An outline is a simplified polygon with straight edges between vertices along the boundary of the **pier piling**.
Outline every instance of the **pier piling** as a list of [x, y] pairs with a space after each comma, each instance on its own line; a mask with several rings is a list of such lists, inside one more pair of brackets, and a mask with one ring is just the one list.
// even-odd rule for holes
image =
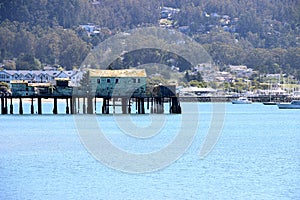
[[4, 97], [1, 97], [1, 114], [5, 114], [3, 113], [4, 109]]
[[37, 98], [38, 102], [38, 114], [41, 115], [42, 113], [42, 101], [41, 97], [39, 97]]
[[13, 105], [12, 98], [10, 98], [10, 114], [13, 114]]
[[74, 114], [74, 104], [72, 96], [70, 99], [70, 114]]
[[53, 114], [58, 114], [57, 105], [57, 98], [54, 98], [54, 103]]
[[67, 114], [71, 113], [69, 111], [69, 105], [68, 98], [66, 98], [66, 114]]
[[32, 97], [31, 99], [31, 105], [30, 109], [31, 107], [30, 111], [31, 109], [31, 114], [34, 114], [34, 107], [33, 103], [34, 99]]
[[126, 98], [122, 98], [121, 100], [122, 112], [123, 114], [127, 114], [128, 108], [127, 110], [128, 99]]
[[141, 98], [141, 111], [142, 113], [140, 114], [145, 114], [145, 109], [144, 102], [145, 104], [144, 99], [145, 98]]
[[103, 98], [102, 113], [103, 114], [109, 114], [109, 98]]
[[4, 100], [4, 113], [7, 114], [8, 114], [7, 101], [7, 97], [5, 97]]
[[181, 107], [180, 105], [177, 97], [175, 97], [171, 98], [171, 100], [170, 113], [179, 114], [181, 113]]
[[85, 98], [83, 98], [83, 114], [86, 114], [86, 109]]
[[22, 102], [22, 98], [19, 98], [19, 114], [22, 115], [23, 113], [23, 107]]
[[1, 113], [4, 114], [8, 114], [8, 113], [7, 110], [8, 112], [7, 107], [7, 97], [1, 97]]
[[93, 114], [93, 101], [92, 97], [88, 97], [87, 100], [87, 105], [88, 103], [87, 108], [87, 113], [89, 114]]
[[5, 114], [8, 114], [8, 109], [7, 102], [7, 98], [8, 97], [4, 98], [5, 102], [4, 109]]

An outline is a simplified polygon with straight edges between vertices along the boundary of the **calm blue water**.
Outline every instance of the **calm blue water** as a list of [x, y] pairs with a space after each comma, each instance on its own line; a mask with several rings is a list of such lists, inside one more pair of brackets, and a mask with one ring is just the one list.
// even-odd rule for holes
[[[203, 159], [199, 159], [199, 152], [211, 123], [212, 104], [204, 103], [199, 105], [199, 121], [192, 114], [188, 123], [199, 123], [198, 131], [190, 147], [183, 156], [174, 163], [167, 167], [155, 172], [136, 174], [127, 173], [112, 169], [104, 165], [95, 159], [82, 144], [76, 128], [73, 116], [68, 115], [26, 115], [22, 116], [16, 115], [0, 116], [0, 199], [126, 199], [300, 199], [300, 110], [280, 110], [275, 106], [265, 106], [261, 104], [243, 105], [226, 104], [225, 122], [218, 142], [208, 156]], [[149, 139], [136, 139], [126, 136], [116, 124], [116, 120], [128, 120], [128, 116], [121, 115], [115, 116], [111, 115], [106, 116], [98, 115], [97, 120], [111, 143], [129, 152], [142, 153], [156, 151], [172, 141], [183, 117], [179, 115], [165, 115], [164, 122], [159, 134]], [[150, 119], [154, 122], [160, 120], [158, 116], [142, 115], [134, 115], [130, 118], [137, 127], [147, 127]], [[189, 107], [196, 104], [184, 103], [183, 112]], [[64, 111], [64, 104], [58, 109]]]

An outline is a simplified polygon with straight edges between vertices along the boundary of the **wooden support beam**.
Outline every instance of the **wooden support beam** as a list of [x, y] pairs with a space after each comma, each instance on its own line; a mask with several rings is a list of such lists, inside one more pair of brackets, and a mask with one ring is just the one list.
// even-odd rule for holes
[[86, 108], [85, 97], [83, 97], [83, 114], [86, 114]]
[[103, 98], [102, 103], [102, 114], [105, 114], [106, 106], [106, 102], [105, 98]]
[[78, 97], [77, 100], [77, 107], [78, 109], [77, 113], [80, 113], [80, 97]]
[[54, 98], [54, 105], [53, 110], [53, 114], [58, 114], [57, 103], [57, 98]]
[[68, 98], [66, 98], [66, 114], [69, 114], [70, 113], [69, 106]]
[[4, 97], [1, 97], [1, 114], [4, 114]]
[[97, 109], [97, 100], [95, 95], [94, 102], [94, 112], [96, 115]]
[[88, 97], [87, 100], [87, 105], [88, 103], [87, 108], [87, 113], [89, 114], [93, 114], [93, 101], [92, 97]]
[[22, 102], [22, 98], [19, 98], [19, 114], [22, 115], [23, 113], [23, 107]]
[[41, 115], [42, 113], [42, 101], [41, 97], [38, 97], [38, 114]]
[[4, 110], [5, 114], [8, 114], [8, 108], [7, 97], [5, 97], [4, 101], [5, 99]]
[[70, 114], [74, 114], [74, 102], [72, 96], [70, 99], [70, 109], [71, 107], [70, 112], [71, 110]]
[[33, 103], [34, 99], [32, 97], [31, 100], [31, 114], [34, 114], [34, 107]]
[[131, 99], [129, 99], [128, 104], [128, 113], [131, 114]]
[[121, 99], [122, 109], [122, 114], [127, 114], [127, 110], [129, 109], [127, 109], [128, 99], [127, 98], [123, 98]]
[[14, 99], [10, 98], [10, 114], [13, 114], [13, 100]]

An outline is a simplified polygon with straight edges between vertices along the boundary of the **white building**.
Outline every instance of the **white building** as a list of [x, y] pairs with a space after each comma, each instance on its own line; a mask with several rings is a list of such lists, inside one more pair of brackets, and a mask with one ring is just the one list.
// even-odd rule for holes
[[9, 83], [12, 81], [17, 80], [24, 80], [29, 82], [27, 83], [55, 83], [55, 79], [58, 78], [69, 78], [70, 80], [70, 86], [78, 86], [83, 73], [84, 72], [76, 70], [72, 71], [49, 71], [29, 70], [1, 70], [0, 73], [0, 82], [4, 82]]
[[241, 65], [236, 65], [238, 66], [233, 65], [229, 65], [230, 71], [235, 74], [237, 78], [250, 78], [254, 73], [253, 69], [251, 68], [247, 68], [247, 66]]

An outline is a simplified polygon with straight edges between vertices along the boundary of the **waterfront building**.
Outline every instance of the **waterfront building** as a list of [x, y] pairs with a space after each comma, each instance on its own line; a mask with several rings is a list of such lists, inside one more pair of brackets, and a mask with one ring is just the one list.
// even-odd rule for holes
[[134, 69], [112, 70], [98, 70], [92, 69], [89, 70], [91, 83], [92, 92], [96, 92], [96, 96], [107, 96], [105, 97], [112, 96], [125, 97], [133, 95], [140, 96], [145, 96], [146, 92], [146, 77], [147, 77], [145, 69]]
[[58, 78], [66, 78], [70, 79], [70, 85], [73, 86], [78, 86], [82, 77], [83, 72], [78, 70], [63, 71], [55, 70], [50, 71], [36, 70], [1, 70], [0, 73], [0, 82], [4, 82], [9, 83], [12, 81], [18, 80], [22, 81], [26, 81], [29, 83], [48, 83], [55, 84], [55, 79]]
[[51, 91], [50, 93], [51, 88], [51, 84], [49, 83], [30, 83], [26, 80], [14, 80], [10, 82], [11, 84], [11, 90], [13, 95], [16, 96], [21, 96], [25, 97], [26, 96], [32, 96], [36, 95], [52, 93]]
[[70, 80], [67, 78], [56, 78], [55, 81], [55, 85], [50, 83], [30, 83], [26, 80], [14, 80], [10, 82], [11, 86], [12, 95], [15, 96], [19, 96], [23, 97], [30, 96], [40, 96], [38, 95], [50, 96], [54, 95], [55, 96], [62, 96], [60, 97], [67, 96], [71, 96], [73, 91], [73, 87], [70, 87], [69, 84]]

